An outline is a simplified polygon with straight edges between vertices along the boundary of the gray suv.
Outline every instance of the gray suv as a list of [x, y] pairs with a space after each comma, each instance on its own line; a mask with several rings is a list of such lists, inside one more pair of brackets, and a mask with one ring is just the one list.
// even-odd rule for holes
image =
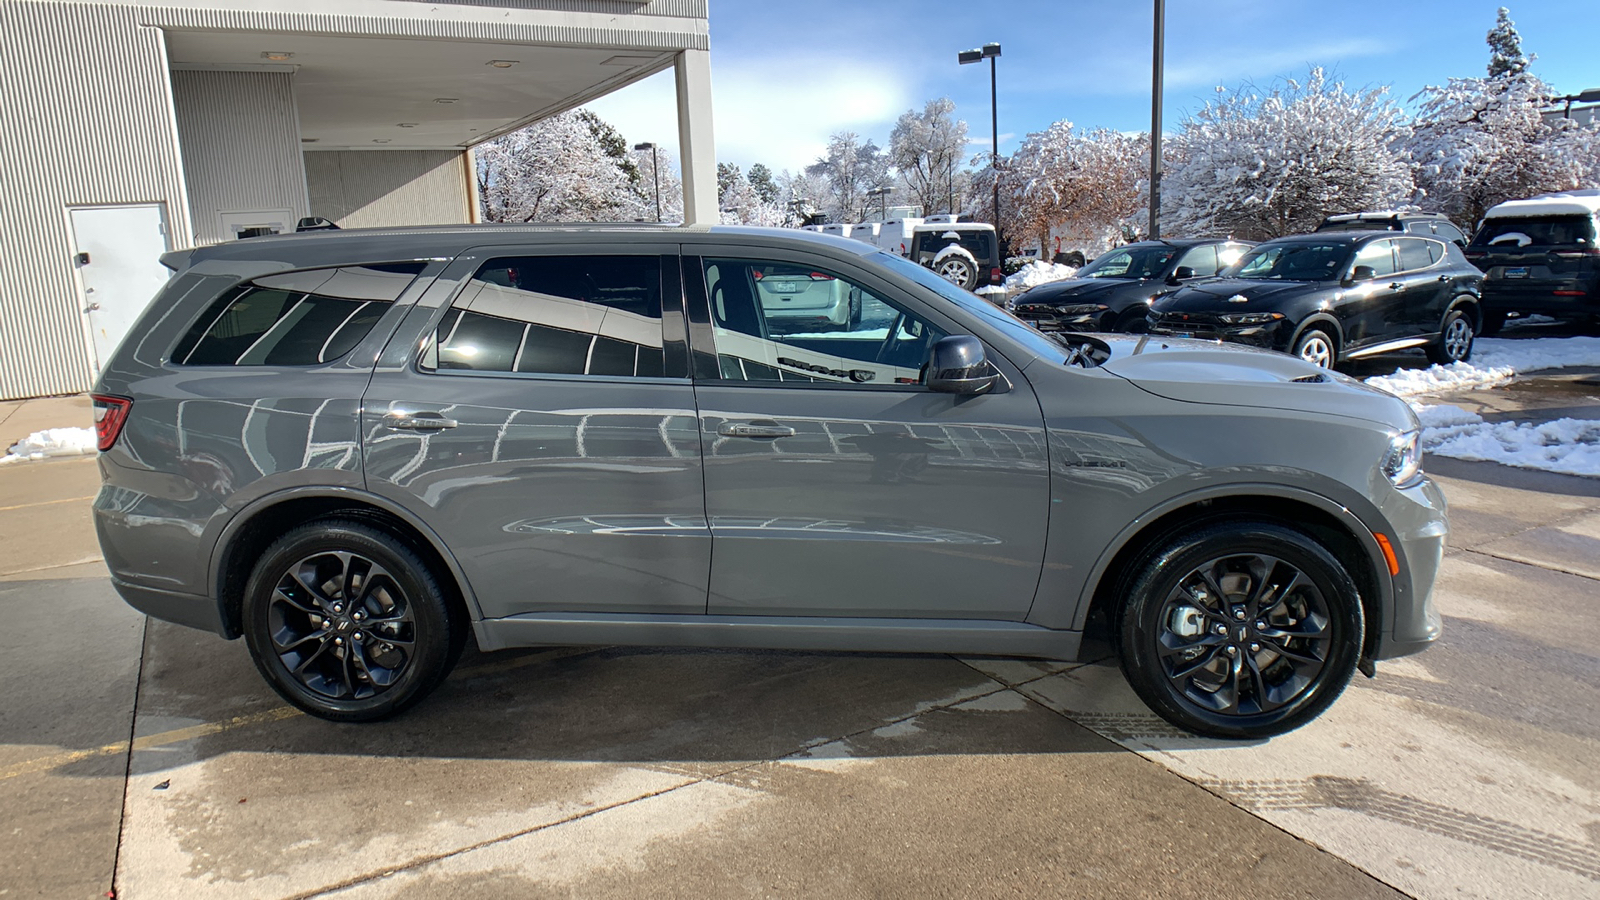
[[[1107, 622], [1130, 684], [1160, 716], [1200, 734], [1253, 738], [1293, 729], [1326, 709], [1358, 668], [1423, 649], [1440, 633], [1430, 597], [1446, 534], [1444, 497], [1420, 469], [1417, 419], [1400, 399], [1286, 355], [1172, 339], [1043, 334], [912, 262], [851, 240], [778, 229], [498, 226], [317, 233], [269, 237], [168, 254], [174, 275], [107, 366], [96, 390], [103, 484], [94, 504], [97, 531], [118, 592], [144, 613], [245, 641], [263, 677], [293, 705], [329, 720], [377, 720], [418, 702], [446, 676], [471, 635], [481, 650], [556, 644], [623, 644], [985, 654], [1074, 659], [1091, 615]], [[759, 289], [764, 277], [796, 271], [837, 282], [858, 308], [825, 332], [787, 328]]]

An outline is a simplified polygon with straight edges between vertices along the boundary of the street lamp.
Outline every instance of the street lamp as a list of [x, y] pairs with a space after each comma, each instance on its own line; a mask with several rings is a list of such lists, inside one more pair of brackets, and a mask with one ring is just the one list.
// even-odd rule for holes
[[654, 197], [656, 212], [656, 222], [660, 223], [662, 219], [662, 214], [659, 179], [658, 158], [657, 144], [650, 142], [634, 144], [633, 149], [637, 151], [649, 150], [652, 154], [652, 172], [654, 183]]
[[998, 237], [1001, 231], [1000, 217], [999, 184], [998, 132], [997, 119], [996, 60], [1001, 54], [1001, 45], [997, 43], [988, 43], [977, 49], [958, 52], [958, 64], [977, 63], [986, 58], [991, 62], [991, 103], [992, 151], [994, 223]]
[[1573, 102], [1588, 103], [1600, 102], [1600, 88], [1590, 88], [1579, 93], [1551, 98], [1552, 103], [1565, 102], [1563, 118], [1570, 119], [1570, 113]]
[[889, 187], [880, 187], [866, 192], [865, 196], [870, 200], [870, 198], [877, 197], [880, 201], [880, 221], [887, 221], [886, 204], [886, 198], [891, 192]]
[[1163, 94], [1164, 28], [1164, 0], [1154, 0], [1152, 72], [1152, 111], [1149, 218], [1147, 240], [1159, 240], [1160, 181], [1162, 172], [1161, 141]]

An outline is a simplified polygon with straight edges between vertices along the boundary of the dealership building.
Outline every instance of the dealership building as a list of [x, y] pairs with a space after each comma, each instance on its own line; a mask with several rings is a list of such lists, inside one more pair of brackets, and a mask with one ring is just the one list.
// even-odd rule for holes
[[674, 68], [686, 220], [716, 221], [717, 206], [711, 114], [707, 0], [224, 0], [200, 4], [153, 1], [0, 0], [0, 145], [6, 148], [0, 179], [0, 400], [81, 392], [168, 274], [156, 259], [168, 250], [293, 228], [300, 217], [321, 216], [343, 227], [450, 224], [477, 220], [472, 145], [574, 107], [666, 69]]

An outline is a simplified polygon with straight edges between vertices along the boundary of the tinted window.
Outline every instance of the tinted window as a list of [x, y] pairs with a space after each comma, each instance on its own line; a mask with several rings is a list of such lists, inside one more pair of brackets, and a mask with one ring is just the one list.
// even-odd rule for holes
[[1445, 240], [1455, 242], [1462, 244], [1466, 244], [1466, 237], [1461, 231], [1451, 224], [1446, 222], [1435, 223], [1434, 233]]
[[1174, 248], [1165, 246], [1149, 247], [1132, 247], [1113, 250], [1097, 258], [1078, 272], [1076, 277], [1103, 278], [1120, 278], [1139, 279], [1155, 277], [1163, 271], [1168, 263], [1178, 251]]
[[1559, 246], [1568, 245], [1595, 246], [1595, 223], [1589, 216], [1573, 215], [1569, 216], [1512, 217], [1487, 219], [1472, 241], [1472, 246], [1513, 249], [1529, 246]]
[[1397, 271], [1393, 248], [1394, 240], [1381, 240], [1369, 243], [1359, 249], [1352, 263], [1352, 269], [1356, 266], [1368, 266], [1372, 268], [1374, 278], [1393, 274]]
[[221, 296], [191, 328], [172, 354], [172, 360], [180, 365], [307, 366], [333, 362], [351, 351], [424, 267], [423, 262], [309, 270], [264, 277], [237, 287]]
[[[927, 263], [940, 251], [950, 244], [957, 243], [973, 255], [980, 262], [994, 258], [994, 236], [991, 232], [963, 230], [952, 232], [921, 232], [916, 235], [916, 253], [918, 262]], [[944, 236], [951, 233], [958, 235], [957, 239], [953, 240]]]
[[1438, 246], [1435, 242], [1416, 238], [1397, 239], [1400, 271], [1408, 271], [1428, 268], [1439, 257], [1430, 253], [1430, 246]]
[[1244, 255], [1226, 274], [1230, 277], [1262, 279], [1306, 281], [1335, 280], [1350, 252], [1350, 245], [1343, 242], [1316, 243], [1295, 241], [1288, 243], [1268, 243], [1257, 246]]
[[652, 256], [540, 256], [490, 259], [470, 280], [438, 327], [435, 341], [422, 360], [425, 368], [521, 373], [639, 377], [664, 376], [660, 257]]
[[1205, 245], [1192, 248], [1183, 255], [1177, 263], [1178, 267], [1188, 267], [1193, 269], [1195, 276], [1205, 276], [1214, 275], [1218, 269], [1217, 249], [1215, 245]]
[[722, 379], [733, 381], [779, 381], [871, 386], [917, 385], [932, 343], [945, 336], [944, 332], [857, 284], [834, 273], [786, 263], [749, 260], [706, 259], [703, 265]]

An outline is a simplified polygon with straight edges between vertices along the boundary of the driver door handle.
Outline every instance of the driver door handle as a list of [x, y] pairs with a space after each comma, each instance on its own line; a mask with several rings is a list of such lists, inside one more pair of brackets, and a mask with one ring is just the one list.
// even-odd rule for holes
[[434, 431], [458, 427], [458, 421], [447, 418], [437, 412], [421, 412], [415, 413], [391, 412], [383, 417], [383, 423], [386, 427], [397, 430], [422, 431]]
[[1388, 285], [1388, 289], [1397, 291], [1403, 289], [1406, 283], [1397, 281], [1398, 282], [1393, 282]]
[[724, 422], [718, 425], [717, 433], [722, 436], [756, 438], [777, 438], [793, 436], [796, 432], [794, 428], [778, 424], [769, 420], [758, 420], [750, 422]]

